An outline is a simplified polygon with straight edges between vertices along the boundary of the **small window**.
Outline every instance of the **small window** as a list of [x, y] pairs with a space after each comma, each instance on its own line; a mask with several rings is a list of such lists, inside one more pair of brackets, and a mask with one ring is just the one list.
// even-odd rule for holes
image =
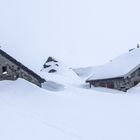
[[19, 72], [20, 68], [20, 67], [18, 67], [17, 69]]
[[2, 72], [3, 74], [7, 74], [7, 67], [5, 66], [2, 67]]

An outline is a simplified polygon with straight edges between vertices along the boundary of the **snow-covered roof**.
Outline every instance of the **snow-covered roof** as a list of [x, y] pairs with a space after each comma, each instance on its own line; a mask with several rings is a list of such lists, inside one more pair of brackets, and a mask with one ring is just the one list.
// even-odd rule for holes
[[86, 81], [94, 80], [107, 79], [119, 77], [124, 77], [129, 75], [127, 74], [129, 74], [136, 69], [140, 67], [140, 49], [138, 48], [134, 49], [134, 50], [124, 54], [120, 56], [106, 64], [98, 67], [92, 68], [92, 76]]

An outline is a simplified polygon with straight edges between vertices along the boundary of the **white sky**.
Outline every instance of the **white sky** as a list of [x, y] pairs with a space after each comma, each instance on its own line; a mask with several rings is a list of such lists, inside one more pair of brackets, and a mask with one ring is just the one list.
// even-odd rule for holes
[[76, 67], [95, 65], [102, 64], [136, 46], [136, 44], [140, 42], [140, 0], [0, 0], [0, 43], [4, 48], [15, 56], [19, 57], [23, 62], [27, 63], [34, 65], [37, 63], [43, 63], [50, 54], [60, 59], [69, 66]]

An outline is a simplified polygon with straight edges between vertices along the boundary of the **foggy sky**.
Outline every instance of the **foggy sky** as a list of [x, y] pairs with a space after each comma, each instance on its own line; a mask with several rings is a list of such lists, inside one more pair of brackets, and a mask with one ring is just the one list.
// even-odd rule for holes
[[6, 50], [13, 55], [19, 58], [25, 63], [30, 63], [28, 64], [34, 65], [37, 63], [42, 64], [50, 54], [60, 59], [65, 63], [73, 67], [89, 66], [102, 64], [119, 55], [127, 51], [131, 48], [136, 47], [137, 43], [140, 43], [140, 17], [139, 19], [140, 7], [139, 9], [140, 2], [137, 0], [0, 0], [0, 45]]

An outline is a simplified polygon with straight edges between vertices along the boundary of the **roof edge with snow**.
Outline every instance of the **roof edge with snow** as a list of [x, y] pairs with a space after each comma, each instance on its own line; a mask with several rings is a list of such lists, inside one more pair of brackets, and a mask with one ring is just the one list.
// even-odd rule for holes
[[107, 79], [111, 80], [115, 79], [126, 78], [130, 76], [128, 75], [130, 75], [138, 69], [140, 68], [140, 64], [138, 65], [131, 70], [127, 73], [121, 76], [112, 77], [108, 77], [102, 78], [104, 77], [100, 78], [95, 78], [94, 80], [94, 75], [90, 77], [90, 78], [85, 81], [87, 82], [94, 81], [107, 80]]

